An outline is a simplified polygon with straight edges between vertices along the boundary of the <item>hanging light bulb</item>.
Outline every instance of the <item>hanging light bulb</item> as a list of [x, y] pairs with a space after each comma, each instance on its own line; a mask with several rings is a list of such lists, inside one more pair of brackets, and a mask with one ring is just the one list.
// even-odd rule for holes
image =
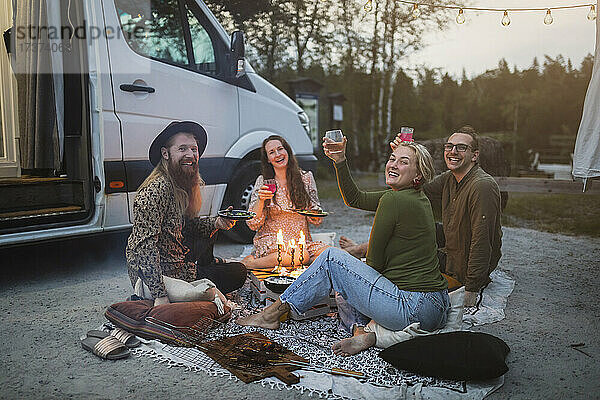
[[509, 15], [507, 10], [505, 10], [502, 18], [501, 23], [503, 26], [508, 26], [511, 22]]
[[597, 16], [596, 9], [595, 10], [595, 5], [591, 5], [591, 7], [589, 12], [587, 15], [587, 19], [591, 21], [595, 20]]
[[548, 8], [545, 16], [544, 19], [544, 24], [549, 25], [553, 23], [553, 18], [551, 14], [551, 10], [549, 9]]
[[456, 22], [459, 24], [463, 24], [465, 22], [465, 18], [464, 13], [462, 7], [460, 10], [459, 8], [458, 14], [456, 18]]
[[414, 3], [413, 6], [412, 15], [415, 19], [419, 17], [421, 13], [419, 9], [418, 8], [418, 3]]
[[372, 4], [372, 0], [368, 0], [364, 5], [364, 11], [367, 13], [371, 12], [373, 8]]

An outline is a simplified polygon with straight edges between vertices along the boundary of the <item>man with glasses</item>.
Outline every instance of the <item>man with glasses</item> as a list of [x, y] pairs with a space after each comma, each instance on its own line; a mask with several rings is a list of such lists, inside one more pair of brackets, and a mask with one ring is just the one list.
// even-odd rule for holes
[[[438, 243], [440, 255], [440, 266], [443, 272], [465, 285], [465, 294], [464, 305], [468, 307], [475, 306], [478, 294], [490, 281], [489, 275], [497, 267], [501, 254], [501, 204], [499, 187], [493, 178], [479, 167], [478, 160], [479, 154], [478, 137], [474, 129], [469, 126], [463, 126], [450, 136], [444, 146], [444, 159], [449, 170], [439, 175], [430, 183], [422, 186], [432, 205], [434, 212], [441, 213], [443, 225], [438, 231]], [[364, 257], [367, 247], [363, 244], [357, 244], [343, 236], [340, 239], [340, 246], [356, 257]], [[399, 134], [390, 145], [394, 150], [401, 141]]]
[[[441, 253], [442, 271], [458, 280], [465, 285], [465, 307], [475, 306], [478, 292], [485, 288], [490, 281], [489, 275], [497, 267], [501, 254], [501, 204], [499, 187], [493, 178], [478, 165], [479, 149], [478, 137], [472, 126], [463, 126], [450, 136], [444, 146], [444, 159], [449, 170], [439, 175], [429, 184], [424, 185], [424, 190], [435, 210], [441, 213], [445, 240], [438, 240]], [[394, 147], [399, 139], [390, 144]]]

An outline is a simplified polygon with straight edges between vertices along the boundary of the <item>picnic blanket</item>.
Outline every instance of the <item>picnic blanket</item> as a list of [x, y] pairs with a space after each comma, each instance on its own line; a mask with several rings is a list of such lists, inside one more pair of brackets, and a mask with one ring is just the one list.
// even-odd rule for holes
[[[242, 308], [234, 312], [232, 320], [221, 328], [229, 336], [256, 331], [278, 342], [297, 354], [307, 359], [313, 364], [328, 368], [340, 368], [363, 372], [368, 378], [362, 381], [353, 378], [303, 370], [295, 371], [303, 377], [298, 384], [289, 386], [275, 378], [266, 378], [253, 384], [283, 390], [297, 390], [328, 399], [426, 399], [439, 400], [446, 399], [469, 400], [481, 399], [503, 386], [504, 376], [488, 381], [476, 382], [454, 381], [422, 376], [405, 371], [398, 370], [377, 356], [380, 349], [372, 348], [350, 357], [337, 356], [332, 353], [331, 346], [348, 335], [339, 329], [337, 319], [330, 315], [301, 321], [288, 320], [282, 323], [278, 331], [235, 325], [235, 319], [255, 312], [263, 306], [253, 298], [249, 280], [238, 292], [235, 300]], [[238, 379], [198, 349], [172, 346], [155, 341], [142, 340], [142, 346], [131, 350], [134, 355], [150, 357], [170, 367], [183, 367], [189, 370], [234, 380]], [[484, 291], [478, 306], [464, 310], [462, 329], [503, 320], [507, 299], [514, 287], [514, 280], [503, 271], [497, 270], [491, 274], [492, 281]], [[240, 259], [251, 253], [252, 246], [245, 246]]]
[[514, 288], [515, 282], [506, 272], [496, 269], [490, 275], [491, 282], [478, 297], [478, 305], [475, 307], [470, 307], [463, 310], [463, 329], [467, 329], [471, 327], [487, 324], [499, 321], [505, 318], [504, 312], [507, 302], [509, 296], [512, 292]]
[[[503, 377], [491, 381], [477, 382], [453, 381], [421, 376], [405, 371], [398, 370], [378, 357], [379, 349], [373, 348], [350, 357], [335, 356], [331, 350], [332, 344], [348, 336], [338, 328], [337, 319], [330, 316], [324, 316], [310, 320], [298, 321], [289, 320], [281, 324], [281, 328], [275, 331], [258, 328], [237, 326], [234, 322], [235, 318], [255, 312], [260, 305], [253, 303], [249, 281], [245, 286], [239, 290], [235, 301], [243, 307], [234, 313], [233, 319], [221, 328], [228, 336], [257, 331], [280, 343], [297, 354], [309, 360], [312, 364], [330, 368], [335, 367], [363, 372], [369, 377], [363, 381], [352, 378], [304, 370], [297, 371], [303, 377], [297, 385], [288, 386], [275, 378], [266, 378], [256, 383], [268, 387], [283, 390], [293, 389], [313, 394], [325, 399], [359, 399], [363, 398], [382, 399], [394, 398], [401, 399], [481, 399], [504, 384]], [[148, 356], [171, 367], [176, 366], [183, 367], [189, 370], [237, 380], [231, 373], [220, 366], [198, 349], [172, 346], [155, 341], [143, 341], [143, 346], [132, 350], [133, 354], [140, 356]]]

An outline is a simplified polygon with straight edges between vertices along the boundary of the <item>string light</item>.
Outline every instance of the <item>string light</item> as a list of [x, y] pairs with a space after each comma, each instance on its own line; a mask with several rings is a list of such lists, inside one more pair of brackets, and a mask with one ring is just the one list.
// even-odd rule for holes
[[460, 10], [459, 8], [458, 14], [456, 18], [456, 22], [459, 24], [463, 24], [465, 22], [465, 18], [464, 13], [462, 7]]
[[591, 21], [595, 20], [597, 16], [596, 12], [595, 5], [591, 5], [591, 7], [589, 12], [587, 15], [587, 19]]
[[501, 23], [503, 26], [507, 26], [510, 25], [511, 21], [509, 16], [508, 14], [508, 10], [505, 10], [503, 16], [502, 21], [501, 19]]
[[[542, 11], [546, 11], [546, 14], [544, 18], [544, 22], [547, 26], [553, 23], [553, 17], [551, 13], [552, 10], [574, 9], [576, 8], [589, 7], [590, 9], [587, 15], [587, 19], [591, 21], [597, 19], [596, 6], [590, 3], [551, 7], [535, 8], [509, 8], [505, 9], [476, 7], [465, 7], [432, 3], [427, 5], [431, 8], [438, 8], [459, 10], [456, 19], [457, 23], [461, 24], [465, 22], [464, 10], [499, 12], [503, 12], [503, 17], [501, 21], [502, 25], [507, 26], [511, 23], [510, 17], [508, 15], [509, 12], [521, 12]], [[413, 18], [418, 18], [421, 14], [418, 2], [407, 0], [395, 0], [396, 2], [406, 4], [412, 5], [411, 13]], [[364, 8], [367, 13], [371, 11], [373, 0], [369, 0], [365, 3]]]
[[551, 14], [551, 10], [549, 9], [547, 9], [547, 11], [543, 21], [544, 21], [544, 24], [549, 25], [553, 23], [553, 18]]
[[418, 18], [420, 16], [421, 12], [418, 7], [418, 3], [413, 3], [413, 7], [412, 14], [413, 18]]

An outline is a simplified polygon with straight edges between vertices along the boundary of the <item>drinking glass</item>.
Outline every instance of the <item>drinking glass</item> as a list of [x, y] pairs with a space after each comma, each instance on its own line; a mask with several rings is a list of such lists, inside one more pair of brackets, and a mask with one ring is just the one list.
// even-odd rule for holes
[[[268, 190], [272, 192], [275, 195], [277, 188], [276, 180], [274, 179], [265, 179], [263, 183], [264, 185], [268, 187]], [[274, 198], [270, 200], [268, 204], [269, 206], [273, 205], [273, 202]]]
[[343, 134], [341, 130], [337, 129], [335, 130], [330, 130], [326, 131], [325, 136], [326, 137], [334, 141], [335, 142], [342, 142], [343, 138]]
[[[329, 145], [328, 148], [330, 153], [339, 153], [343, 151], [342, 148], [341, 142], [343, 141], [343, 134], [341, 130], [337, 129], [335, 130], [329, 130], [325, 132], [325, 137], [330, 139], [337, 143], [335, 144], [337, 145]], [[338, 150], [332, 150], [332, 148], [335, 149], [340, 149]], [[341, 144], [336, 144], [339, 143]]]

